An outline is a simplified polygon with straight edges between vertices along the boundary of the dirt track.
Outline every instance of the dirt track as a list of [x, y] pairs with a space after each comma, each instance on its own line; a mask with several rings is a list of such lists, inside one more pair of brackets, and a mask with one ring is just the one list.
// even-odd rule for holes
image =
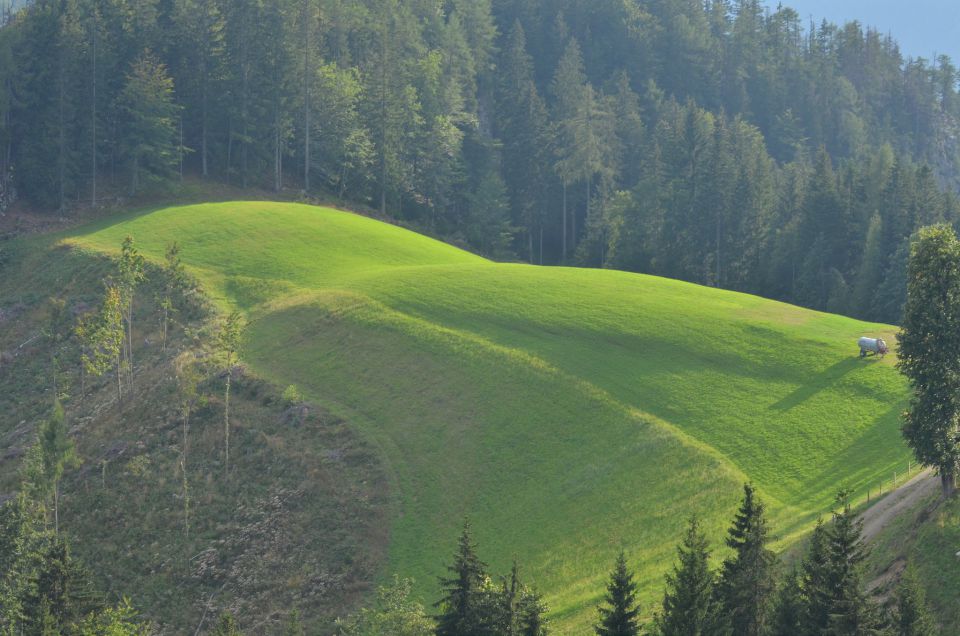
[[885, 528], [900, 514], [912, 508], [926, 497], [936, 492], [940, 487], [940, 479], [930, 470], [925, 470], [895, 490], [885, 496], [877, 503], [866, 510], [861, 517], [864, 521], [863, 536], [868, 541], [872, 539]]

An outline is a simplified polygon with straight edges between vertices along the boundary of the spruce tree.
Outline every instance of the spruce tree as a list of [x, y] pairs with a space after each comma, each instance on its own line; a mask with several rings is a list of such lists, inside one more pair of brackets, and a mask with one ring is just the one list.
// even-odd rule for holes
[[896, 636], [934, 636], [939, 633], [930, 614], [925, 593], [915, 569], [911, 567], [907, 567], [898, 586], [896, 594], [897, 607], [895, 615], [894, 628]]
[[722, 619], [721, 610], [715, 596], [715, 578], [709, 567], [709, 555], [708, 542], [695, 516], [690, 521], [684, 537], [678, 548], [678, 562], [666, 576], [667, 589], [664, 595], [661, 612], [655, 619], [658, 636], [720, 636], [729, 632]]
[[804, 605], [802, 594], [800, 573], [796, 570], [792, 570], [784, 579], [778, 591], [775, 601], [773, 613], [770, 625], [770, 636], [795, 636], [803, 633], [802, 629]]
[[831, 602], [828, 542], [827, 528], [819, 518], [811, 537], [805, 557], [801, 566], [801, 583], [803, 607], [801, 622], [801, 634], [820, 634], [827, 628]]
[[518, 607], [518, 627], [515, 633], [519, 636], [547, 636], [548, 632], [546, 615], [547, 607], [541, 596], [534, 591], [524, 588], [521, 592]]
[[744, 497], [730, 530], [725, 544], [735, 553], [723, 563], [719, 585], [719, 590], [725, 614], [735, 634], [746, 636], [758, 636], [766, 631], [772, 597], [775, 591], [775, 573], [776, 556], [766, 547], [770, 539], [764, 504], [757, 499], [755, 488], [748, 483], [744, 485]]
[[471, 532], [469, 521], [465, 521], [453, 562], [447, 569], [451, 576], [440, 580], [444, 596], [434, 605], [440, 609], [440, 613], [437, 617], [437, 636], [473, 636], [480, 633], [481, 618], [478, 611], [481, 604], [480, 599], [486, 579], [485, 565], [477, 555]]
[[600, 619], [595, 629], [598, 636], [638, 636], [640, 625], [637, 619], [640, 609], [636, 602], [636, 584], [633, 579], [633, 574], [628, 569], [624, 551], [621, 549], [607, 587], [607, 593], [604, 599], [606, 605], [598, 608]]
[[180, 148], [177, 141], [177, 124], [180, 110], [174, 101], [174, 87], [165, 65], [151, 54], [145, 53], [133, 64], [125, 86], [119, 97], [119, 106], [124, 122], [122, 153], [129, 165], [130, 173], [130, 194], [135, 195], [140, 191], [145, 182], [162, 183], [169, 181], [176, 174], [180, 153]]
[[862, 520], [855, 517], [846, 494], [842, 492], [837, 496], [841, 511], [835, 513], [828, 534], [828, 589], [831, 597], [828, 613], [828, 633], [834, 636], [852, 636], [875, 633], [880, 627], [878, 608], [862, 589], [861, 566], [867, 555], [867, 550], [862, 539]]

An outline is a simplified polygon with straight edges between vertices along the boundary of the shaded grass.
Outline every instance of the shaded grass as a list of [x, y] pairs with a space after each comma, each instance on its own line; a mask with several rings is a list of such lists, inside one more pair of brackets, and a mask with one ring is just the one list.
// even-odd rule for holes
[[244, 357], [261, 373], [281, 383], [295, 383], [331, 411], [349, 420], [378, 448], [395, 490], [388, 570], [417, 577], [419, 593], [432, 598], [463, 515], [472, 517], [483, 556], [501, 571], [515, 553], [551, 603], [559, 633], [581, 633], [592, 619], [606, 573], [621, 544], [637, 568], [646, 609], [655, 601], [686, 516], [696, 511], [717, 542], [745, 478], [754, 481], [771, 505], [777, 526], [791, 535], [828, 508], [839, 486], [861, 487], [905, 463], [908, 454], [896, 429], [907, 391], [891, 360], [857, 360], [856, 338], [865, 334], [892, 335], [892, 328], [806, 310], [745, 295], [646, 276], [607, 271], [496, 264], [399, 228], [345, 213], [293, 204], [239, 202], [160, 209], [83, 229], [67, 240], [88, 248], [112, 251], [128, 233], [150, 257], [159, 259], [167, 242], [180, 241], [184, 260], [223, 307], [240, 307], [252, 318]]

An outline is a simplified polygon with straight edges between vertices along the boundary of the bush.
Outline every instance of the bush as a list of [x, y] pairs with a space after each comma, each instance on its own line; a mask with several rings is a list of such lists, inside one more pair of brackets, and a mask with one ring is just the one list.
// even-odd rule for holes
[[288, 406], [294, 406], [300, 404], [304, 401], [303, 397], [298, 388], [294, 385], [289, 385], [283, 392], [281, 398], [283, 403]]

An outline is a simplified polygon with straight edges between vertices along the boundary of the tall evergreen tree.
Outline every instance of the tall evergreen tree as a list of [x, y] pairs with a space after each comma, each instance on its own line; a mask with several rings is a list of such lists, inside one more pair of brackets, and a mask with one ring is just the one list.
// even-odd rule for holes
[[165, 65], [150, 53], [140, 57], [134, 64], [127, 78], [127, 82], [120, 97], [120, 109], [124, 116], [123, 154], [129, 164], [130, 176], [130, 195], [136, 194], [147, 183], [165, 183], [172, 180], [177, 170], [179, 155], [177, 135], [178, 108], [173, 99], [173, 82], [167, 73]]
[[770, 625], [770, 635], [775, 636], [794, 636], [804, 634], [803, 628], [804, 614], [804, 600], [802, 594], [800, 571], [792, 570], [783, 580], [777, 593]]
[[727, 546], [733, 550], [733, 556], [724, 561], [720, 576], [719, 589], [724, 611], [735, 634], [746, 636], [759, 636], [766, 632], [770, 614], [770, 608], [775, 588], [775, 571], [776, 557], [767, 546], [770, 540], [764, 505], [757, 497], [755, 488], [749, 483], [744, 485], [744, 497], [727, 537]]
[[435, 606], [441, 611], [437, 618], [436, 636], [475, 636], [483, 633], [484, 617], [480, 615], [481, 597], [486, 580], [485, 565], [477, 555], [470, 528], [469, 522], [465, 522], [454, 557], [453, 563], [447, 567], [450, 577], [439, 580], [444, 594]]
[[853, 513], [847, 494], [841, 493], [838, 497], [839, 511], [834, 513], [828, 536], [828, 588], [830, 595], [830, 602], [827, 632], [834, 636], [857, 636], [863, 634], [878, 634], [882, 628], [877, 607], [862, 589], [862, 564], [868, 553], [862, 538], [863, 522]]
[[832, 595], [828, 530], [819, 518], [810, 540], [801, 568], [801, 584], [803, 604], [803, 610], [800, 633], [813, 636], [824, 633], [828, 626], [832, 602]]
[[598, 608], [600, 617], [595, 629], [598, 636], [637, 636], [640, 632], [640, 625], [638, 619], [640, 609], [636, 602], [636, 584], [633, 579], [633, 574], [628, 569], [624, 551], [621, 549], [607, 586], [607, 593], [604, 599], [605, 605]]
[[914, 567], [908, 566], [904, 572], [896, 591], [896, 601], [897, 605], [894, 620], [894, 628], [896, 636], [936, 636], [939, 632], [935, 625], [926, 600], [926, 596], [919, 577]]
[[655, 627], [659, 636], [720, 636], [728, 633], [715, 592], [715, 577], [709, 568], [709, 554], [708, 543], [698, 520], [694, 517], [689, 522], [687, 530], [681, 543], [678, 547], [678, 562], [666, 576], [666, 589], [660, 613], [655, 617]]

